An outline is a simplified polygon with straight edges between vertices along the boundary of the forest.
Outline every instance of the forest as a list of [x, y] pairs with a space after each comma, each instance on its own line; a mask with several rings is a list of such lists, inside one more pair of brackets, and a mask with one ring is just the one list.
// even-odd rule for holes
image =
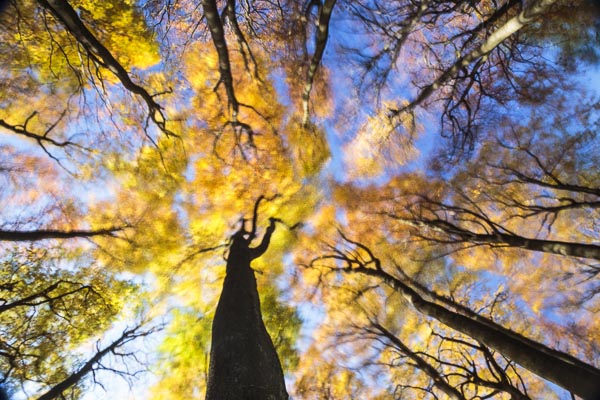
[[[245, 397], [254, 400], [372, 399], [377, 400], [600, 399], [600, 3], [592, 0], [10, 0], [2, 2], [0, 25], [0, 386], [10, 400], [91, 399], [239, 399], [225, 393], [218, 374], [254, 365], [247, 379], [273, 386], [272, 393]], [[233, 273], [241, 270], [250, 292], [239, 291]], [[248, 361], [254, 345], [266, 353], [263, 362]], [[243, 339], [225, 336], [234, 329]]]

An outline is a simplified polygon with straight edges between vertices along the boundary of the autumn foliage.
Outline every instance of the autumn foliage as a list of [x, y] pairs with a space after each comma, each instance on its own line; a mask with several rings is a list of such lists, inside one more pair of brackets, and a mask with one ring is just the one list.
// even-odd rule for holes
[[[269, 248], [246, 268], [258, 291], [252, 310], [264, 322], [259, 343], [272, 343], [282, 366], [256, 376], [296, 399], [557, 399], [600, 395], [600, 283], [600, 187], [598, 75], [600, 10], [590, 1], [454, 1], [360, 0], [254, 1], [10, 0], [0, 17], [0, 384], [14, 399], [76, 399], [97, 396], [164, 399], [205, 399], [211, 368], [211, 345], [227, 346], [211, 336], [215, 314], [228, 315], [224, 326], [233, 327], [244, 318], [217, 307], [241, 225], [252, 220], [256, 239], [269, 232]], [[250, 336], [230, 347], [243, 356], [255, 343]]]

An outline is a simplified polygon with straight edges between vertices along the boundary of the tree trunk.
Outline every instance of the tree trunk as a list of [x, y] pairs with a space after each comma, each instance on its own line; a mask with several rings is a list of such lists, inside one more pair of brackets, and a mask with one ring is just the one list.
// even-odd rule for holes
[[310, 118], [309, 111], [309, 106], [310, 94], [312, 90], [316, 72], [321, 62], [329, 36], [329, 26], [331, 14], [337, 0], [325, 0], [323, 4], [319, 4], [319, 11], [317, 29], [315, 41], [315, 50], [311, 61], [309, 65], [306, 79], [302, 96], [303, 108], [303, 121], [302, 126], [307, 127]]
[[[239, 104], [236, 98], [234, 88], [230, 62], [227, 45], [224, 32], [223, 23], [219, 14], [218, 8], [215, 0], [203, 0], [202, 2], [205, 15], [218, 56], [219, 62], [220, 82], [224, 84], [230, 107], [231, 107], [233, 116], [233, 122], [237, 122], [237, 117], [239, 109]], [[236, 16], [230, 16], [232, 19]]]
[[288, 398], [285, 386], [282, 368], [273, 344], [262, 319], [255, 275], [250, 266], [250, 262], [261, 255], [267, 249], [274, 226], [274, 221], [272, 221], [260, 245], [254, 249], [249, 247], [253, 234], [249, 238], [245, 238], [246, 233], [243, 228], [234, 235], [227, 263], [225, 280], [213, 322], [209, 374], [207, 386], [206, 400], [284, 400]]
[[587, 400], [598, 399], [600, 395], [600, 370], [569, 355], [549, 348], [513, 332], [508, 333], [507, 330], [482, 317], [476, 319], [468, 317], [426, 300], [415, 291], [404, 283], [390, 275], [381, 269], [374, 269], [362, 266], [355, 268], [348, 268], [343, 270], [352, 273], [359, 273], [380, 278], [405, 297], [413, 306], [417, 310], [423, 314], [436, 319], [448, 326], [492, 348], [521, 366], [541, 377], [550, 381]]

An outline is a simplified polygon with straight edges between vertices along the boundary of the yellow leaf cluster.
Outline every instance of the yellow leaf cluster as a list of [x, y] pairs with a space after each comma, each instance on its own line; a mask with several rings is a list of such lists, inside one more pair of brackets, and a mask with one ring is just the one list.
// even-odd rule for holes
[[412, 115], [403, 115], [400, 123], [386, 114], [389, 108], [394, 108], [389, 104], [384, 104], [380, 109], [379, 113], [374, 116], [368, 117], [366, 121], [355, 136], [345, 145], [343, 150], [346, 169], [349, 178], [367, 178], [376, 177], [384, 173], [388, 167], [394, 169], [415, 159], [419, 153], [414, 144], [416, 132]]

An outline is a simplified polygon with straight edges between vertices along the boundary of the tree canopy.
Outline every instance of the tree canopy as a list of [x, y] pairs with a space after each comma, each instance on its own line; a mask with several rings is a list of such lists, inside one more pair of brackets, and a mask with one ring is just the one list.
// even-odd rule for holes
[[600, 5], [586, 0], [477, 1], [397, 0], [169, 0], [8, 0], [0, 15], [0, 386], [14, 399], [85, 399], [129, 390], [130, 398], [205, 399], [210, 372], [211, 326], [230, 260], [236, 258], [240, 232], [251, 239], [266, 237], [268, 245], [247, 269], [255, 275], [263, 322], [283, 368], [287, 391], [293, 399], [531, 399], [600, 398], [600, 113]]

